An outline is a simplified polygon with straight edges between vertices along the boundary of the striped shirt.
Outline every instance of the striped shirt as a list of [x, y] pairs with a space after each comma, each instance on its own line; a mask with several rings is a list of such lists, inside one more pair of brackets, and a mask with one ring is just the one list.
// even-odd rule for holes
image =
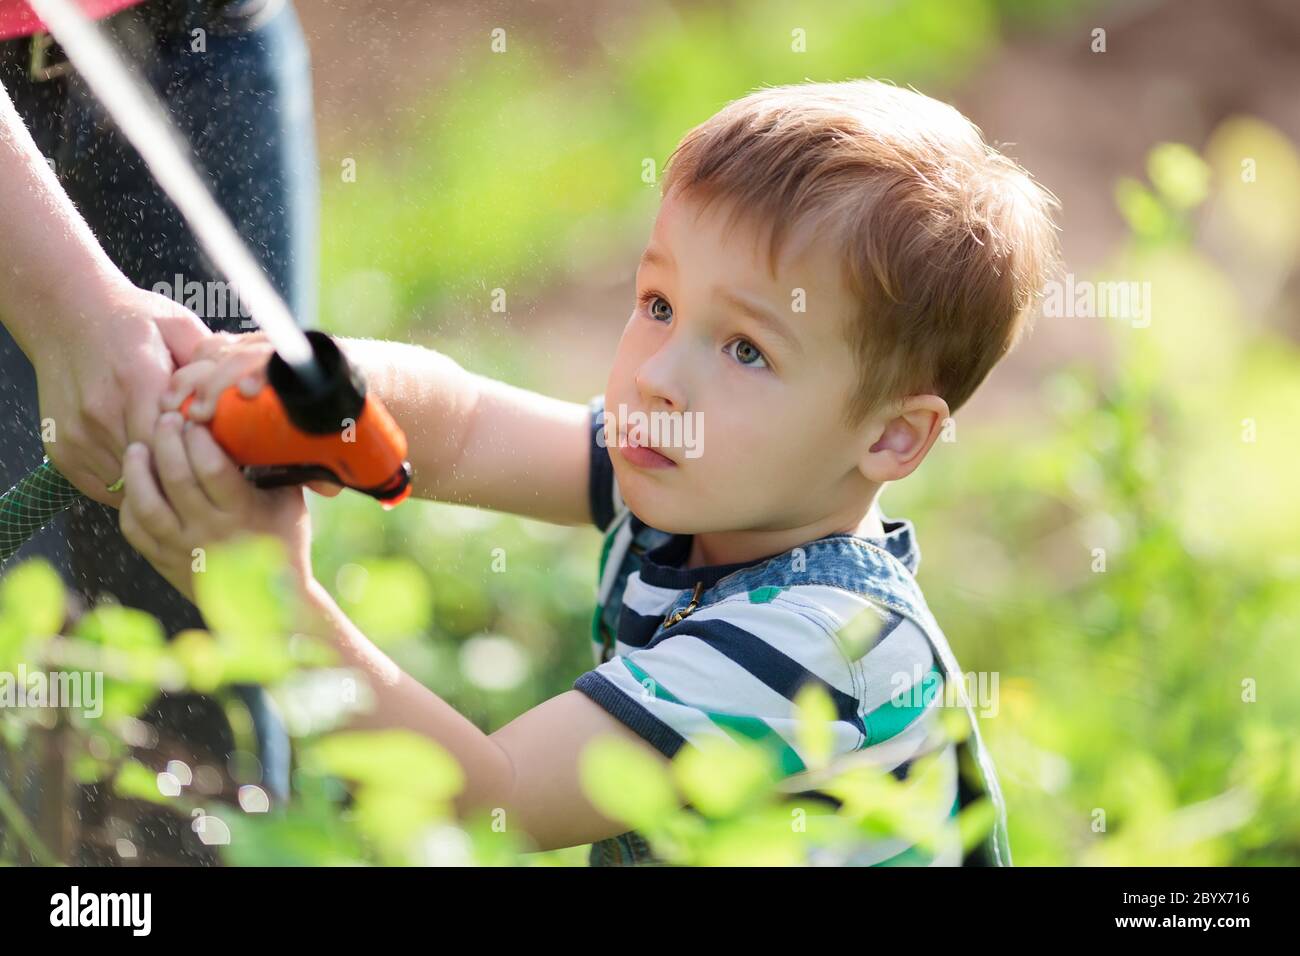
[[[909, 599], [890, 599], [909, 587], [920, 600], [912, 576], [919, 560], [910, 522], [885, 520], [885, 538], [833, 535], [758, 561], [686, 569], [692, 538], [655, 530], [629, 511], [621, 500], [607, 449], [596, 442], [603, 400], [592, 399], [590, 503], [594, 523], [606, 534], [592, 635], [596, 666], [574, 682], [577, 688], [671, 759], [685, 746], [742, 740], [760, 743], [772, 754], [790, 792], [811, 792], [810, 755], [802, 751], [795, 697], [808, 683], [818, 686], [830, 700], [837, 718], [830, 725], [835, 766], [867, 762], [904, 780], [917, 760], [934, 754], [949, 793], [942, 803], [950, 815], [974, 797], [958, 774], [959, 746], [947, 738], [940, 723], [945, 667]], [[963, 860], [954, 836], [939, 854], [927, 857], [905, 840], [865, 841], [823, 861], [856, 865], [959, 864]], [[634, 832], [593, 845], [592, 864], [654, 862], [644, 839]]]

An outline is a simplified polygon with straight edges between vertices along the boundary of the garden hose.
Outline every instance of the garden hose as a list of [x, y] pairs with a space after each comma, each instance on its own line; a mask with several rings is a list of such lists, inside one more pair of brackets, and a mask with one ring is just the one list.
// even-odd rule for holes
[[0, 496], [0, 563], [6, 561], [26, 543], [38, 530], [83, 495], [65, 478], [48, 459]]

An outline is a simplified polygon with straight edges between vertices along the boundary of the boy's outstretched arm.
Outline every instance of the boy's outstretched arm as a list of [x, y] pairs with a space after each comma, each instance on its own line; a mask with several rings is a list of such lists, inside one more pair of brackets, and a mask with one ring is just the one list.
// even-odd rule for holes
[[[551, 398], [467, 371], [446, 355], [410, 344], [362, 339], [337, 339], [340, 346], [409, 437], [415, 496], [510, 512], [562, 524], [578, 524], [590, 521], [587, 493], [589, 413], [584, 405]], [[264, 334], [215, 336], [206, 340], [195, 353], [193, 364], [177, 372], [165, 407], [176, 408], [191, 391], [197, 396], [189, 414], [202, 421], [211, 415], [216, 394], [246, 379], [250, 393], [261, 387], [271, 348]]]
[[580, 524], [591, 521], [587, 494], [589, 413], [584, 405], [548, 397], [467, 371], [444, 354], [412, 345], [380, 341], [344, 339], [340, 346], [354, 360], [410, 438], [416, 496], [510, 512], [557, 523]]
[[125, 457], [125, 500], [119, 516], [123, 534], [179, 591], [194, 600], [192, 551], [249, 530], [274, 535], [283, 541], [308, 614], [299, 629], [334, 648], [344, 666], [360, 672], [373, 691], [374, 709], [354, 716], [351, 729], [409, 729], [430, 738], [448, 751], [464, 769], [467, 786], [454, 802], [458, 814], [505, 809], [506, 825], [527, 834], [541, 850], [596, 841], [622, 832], [628, 828], [602, 815], [586, 798], [581, 783], [581, 755], [587, 743], [606, 734], [629, 741], [663, 762], [667, 759], [600, 706], [577, 691], [566, 692], [534, 708], [489, 736], [438, 696], [404, 673], [355, 627], [311, 574], [310, 518], [301, 488], [259, 490], [248, 482], [203, 426], [188, 425], [174, 412], [159, 417], [150, 446], [132, 443]]
[[625, 832], [628, 827], [604, 816], [589, 801], [580, 782], [583, 749], [598, 737], [613, 736], [629, 742], [666, 764], [668, 758], [578, 690], [569, 690], [529, 710], [489, 736], [425, 686], [402, 671], [357, 629], [318, 582], [311, 580], [306, 587], [307, 604], [311, 608], [310, 633], [324, 638], [339, 655], [342, 664], [365, 675], [375, 696], [374, 710], [356, 716], [349, 729], [408, 728], [432, 739], [453, 755], [464, 771], [467, 785], [454, 803], [459, 814], [505, 809], [507, 828], [519, 828], [542, 850], [598, 841]]

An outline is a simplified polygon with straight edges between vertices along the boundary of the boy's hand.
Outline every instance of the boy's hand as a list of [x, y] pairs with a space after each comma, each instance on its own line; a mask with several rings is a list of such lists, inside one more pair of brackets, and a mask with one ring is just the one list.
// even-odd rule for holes
[[[266, 369], [274, 351], [267, 336], [262, 332], [239, 334], [217, 333], [207, 337], [194, 349], [188, 364], [176, 370], [162, 399], [163, 411], [179, 410], [185, 399], [193, 393], [194, 399], [187, 411], [187, 417], [198, 422], [210, 421], [215, 413], [218, 398], [228, 387], [237, 386], [241, 394], [249, 398], [255, 397], [267, 383]], [[330, 498], [342, 492], [341, 486], [324, 480], [307, 482], [312, 490]]]
[[241, 393], [250, 398], [255, 397], [266, 383], [266, 368], [275, 351], [265, 333], [253, 332], [244, 334], [216, 333], [206, 338], [192, 351], [189, 363], [175, 371], [161, 402], [164, 411], [179, 410], [186, 397], [193, 393], [194, 399], [186, 414], [195, 421], [209, 421], [214, 413], [219, 395], [232, 385], [237, 385]]
[[285, 542], [291, 564], [303, 582], [310, 580], [310, 522], [301, 488], [258, 489], [249, 482], [202, 425], [185, 423], [180, 413], [168, 412], [158, 419], [151, 448], [139, 442], [128, 446], [124, 462], [125, 498], [120, 511], [120, 526], [125, 539], [152, 563], [165, 578], [192, 602], [193, 551], [245, 532], [273, 534]]

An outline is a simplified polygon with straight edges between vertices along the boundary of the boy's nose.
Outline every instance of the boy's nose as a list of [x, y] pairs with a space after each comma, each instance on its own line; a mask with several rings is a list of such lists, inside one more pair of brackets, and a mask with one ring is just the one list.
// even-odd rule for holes
[[636, 387], [647, 409], [652, 409], [658, 405], [667, 406], [669, 410], [684, 411], [687, 405], [685, 390], [681, 384], [681, 375], [669, 348], [665, 347], [641, 364], [636, 374]]

